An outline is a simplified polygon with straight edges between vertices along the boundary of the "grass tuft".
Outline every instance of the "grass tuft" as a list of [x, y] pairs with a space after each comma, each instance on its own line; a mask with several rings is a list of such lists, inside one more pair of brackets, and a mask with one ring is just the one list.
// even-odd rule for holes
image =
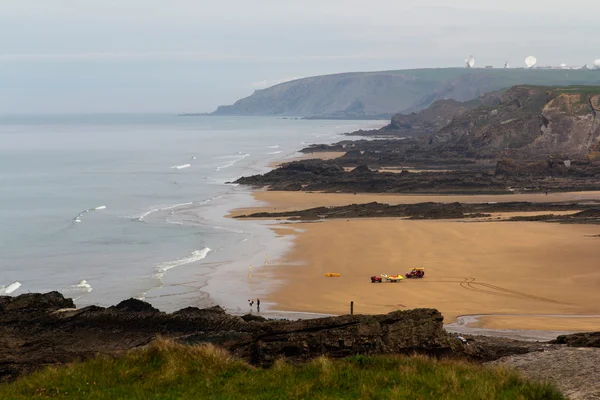
[[565, 399], [551, 384], [530, 382], [511, 370], [500, 368], [490, 368], [465, 362], [433, 359], [421, 355], [411, 356], [355, 356], [342, 360], [333, 360], [321, 357], [302, 365], [291, 365], [279, 359], [270, 369], [255, 368], [233, 357], [225, 351], [212, 345], [185, 346], [162, 338], [148, 346], [116, 357], [102, 356], [80, 363], [48, 368], [8, 384], [0, 385], [0, 398], [13, 400], [37, 398], [74, 399], [238, 399], [372, 399], [376, 398], [445, 399]]

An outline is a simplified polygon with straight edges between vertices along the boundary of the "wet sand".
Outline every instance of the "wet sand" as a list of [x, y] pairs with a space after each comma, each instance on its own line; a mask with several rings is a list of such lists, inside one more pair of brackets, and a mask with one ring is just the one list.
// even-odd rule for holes
[[[599, 238], [585, 237], [600, 232], [599, 226], [563, 225], [524, 222], [514, 223], [467, 223], [453, 221], [362, 220], [335, 220], [318, 223], [292, 225], [303, 230], [295, 234], [293, 249], [279, 261], [264, 270], [285, 283], [266, 297], [281, 310], [339, 314], [348, 313], [349, 301], [354, 301], [357, 313], [384, 313], [400, 309], [430, 307], [440, 309], [448, 323], [465, 314], [596, 314], [600, 312], [600, 269], [597, 262]], [[403, 273], [413, 266], [426, 266], [426, 278], [392, 283], [371, 284], [370, 275]], [[564, 320], [556, 321], [552, 318], [537, 319], [533, 324], [531, 320], [514, 318], [502, 325], [516, 329], [563, 329]], [[573, 330], [590, 330], [589, 321], [573, 320], [570, 325]], [[323, 275], [328, 272], [341, 273], [340, 278], [328, 278]], [[479, 322], [481, 328], [493, 322], [485, 319]]]
[[[279, 283], [265, 299], [277, 310], [339, 314], [348, 313], [350, 301], [354, 301], [355, 313], [385, 313], [400, 309], [430, 307], [439, 309], [445, 317], [445, 323], [454, 322], [457, 316], [469, 314], [600, 314], [600, 267], [597, 260], [600, 252], [600, 227], [595, 225], [573, 225], [532, 222], [471, 222], [451, 220], [418, 221], [387, 219], [357, 219], [304, 223], [289, 223], [274, 226], [278, 234], [290, 237], [293, 244], [289, 252], [254, 275], [258, 279], [272, 279]], [[371, 194], [334, 194], [262, 191], [254, 194], [266, 206], [261, 208], [237, 210], [233, 214], [243, 214], [252, 211], [292, 210], [327, 205], [342, 205], [375, 201], [393, 204], [433, 201], [446, 202], [559, 201], [600, 199], [599, 192], [465, 196], [418, 196]], [[481, 318], [477, 323], [478, 328], [587, 331], [598, 330], [597, 320], [577, 318], [567, 320], [557, 317], [494, 317]], [[426, 278], [392, 283], [372, 284], [368, 278], [372, 275], [404, 273], [413, 266], [426, 266]], [[328, 272], [341, 273], [340, 278], [328, 278], [323, 275]]]
[[563, 316], [551, 315], [547, 316], [533, 315], [499, 315], [497, 316], [479, 316], [476, 321], [468, 324], [469, 327], [477, 328], [498, 329], [506, 330], [509, 329], [516, 329], [517, 325], [521, 329], [533, 330], [537, 329], [541, 325], [552, 325], [553, 329], [570, 332], [593, 331], [598, 331], [600, 328], [600, 315], [584, 316]]

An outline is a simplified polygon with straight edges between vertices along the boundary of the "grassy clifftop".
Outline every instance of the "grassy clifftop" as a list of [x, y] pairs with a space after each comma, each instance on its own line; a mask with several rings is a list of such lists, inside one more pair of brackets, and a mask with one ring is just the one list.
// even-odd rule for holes
[[256, 368], [233, 358], [224, 351], [210, 345], [186, 346], [159, 339], [147, 348], [128, 352], [120, 357], [100, 357], [84, 362], [61, 367], [53, 367], [22, 378], [10, 384], [0, 385], [0, 397], [8, 399], [50, 398], [67, 399], [312, 399], [393, 399], [564, 399], [562, 395], [549, 384], [529, 382], [514, 372], [455, 361], [440, 361], [420, 356], [406, 357], [378, 356], [374, 357], [358, 356], [343, 360], [332, 360], [321, 358], [307, 364], [296, 366], [278, 362], [270, 369]]
[[401, 112], [410, 112], [424, 109], [437, 100], [448, 99], [463, 101], [474, 99], [486, 93], [522, 84], [546, 86], [591, 85], [600, 85], [600, 70], [552, 70], [440, 68], [334, 74], [305, 78], [283, 83], [266, 89], [256, 91], [251, 95], [236, 102], [232, 105], [219, 107], [214, 115], [271, 115], [337, 117], [362, 117], [392, 115]]

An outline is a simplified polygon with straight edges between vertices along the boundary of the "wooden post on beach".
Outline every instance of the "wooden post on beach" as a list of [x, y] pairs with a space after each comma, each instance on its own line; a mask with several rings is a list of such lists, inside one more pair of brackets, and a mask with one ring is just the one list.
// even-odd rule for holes
[[350, 315], [353, 315], [354, 302], [352, 300], [350, 303]]

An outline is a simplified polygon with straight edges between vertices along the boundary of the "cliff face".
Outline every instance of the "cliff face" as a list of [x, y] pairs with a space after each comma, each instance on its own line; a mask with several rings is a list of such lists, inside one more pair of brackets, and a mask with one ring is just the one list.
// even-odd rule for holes
[[453, 152], [483, 158], [542, 159], [550, 158], [583, 159], [596, 156], [600, 138], [600, 127], [596, 107], [600, 99], [600, 87], [577, 87], [555, 88], [524, 86], [516, 86], [499, 95], [499, 103], [495, 106], [483, 105], [467, 111], [458, 116], [432, 136], [430, 142], [433, 147], [446, 152]]
[[383, 133], [387, 131], [399, 136], [424, 136], [434, 134], [451, 122], [453, 118], [461, 115], [470, 108], [467, 104], [454, 100], [437, 100], [431, 106], [424, 110], [407, 114], [396, 114], [391, 119], [391, 123], [382, 129]]
[[483, 94], [521, 84], [550, 85], [600, 84], [600, 72], [585, 70], [523, 70], [445, 68], [447, 69], [425, 69], [390, 71], [346, 73], [313, 77], [287, 82], [262, 90], [258, 90], [250, 96], [239, 100], [232, 105], [219, 107], [213, 115], [269, 115], [310, 117], [361, 118], [389, 116], [400, 112], [412, 113], [426, 108], [437, 100], [452, 99], [459, 101], [465, 101], [475, 99]]

